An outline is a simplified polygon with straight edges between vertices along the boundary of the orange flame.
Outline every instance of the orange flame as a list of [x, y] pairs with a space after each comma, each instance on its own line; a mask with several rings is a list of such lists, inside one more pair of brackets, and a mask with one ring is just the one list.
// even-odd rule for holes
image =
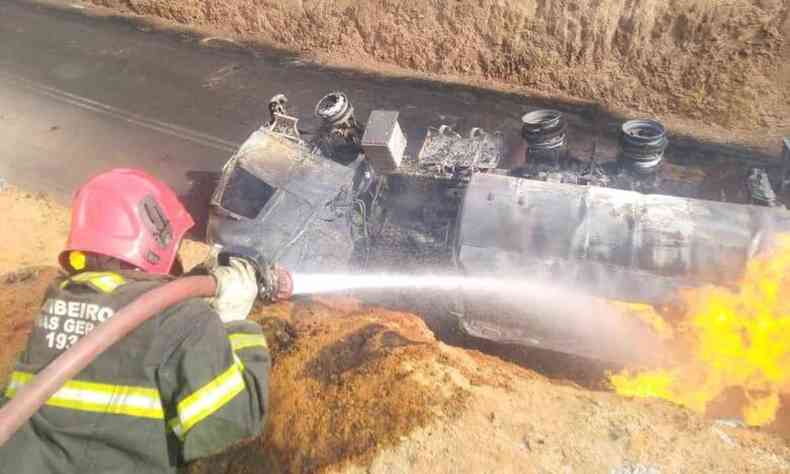
[[683, 322], [672, 337], [676, 341], [688, 341], [691, 347], [689, 360], [674, 367], [634, 374], [628, 371], [608, 377], [616, 392], [626, 396], [662, 398], [701, 412], [728, 388], [741, 387], [749, 400], [742, 413], [745, 423], [755, 426], [772, 423], [780, 406], [780, 394], [790, 392], [790, 235], [779, 236], [772, 251], [756, 257], [748, 263], [744, 277], [736, 290], [710, 286], [683, 292], [681, 296], [686, 305]]

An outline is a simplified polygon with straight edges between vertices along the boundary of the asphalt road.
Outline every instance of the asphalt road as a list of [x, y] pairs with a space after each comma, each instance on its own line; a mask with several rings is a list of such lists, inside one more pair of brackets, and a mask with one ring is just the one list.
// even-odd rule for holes
[[344, 89], [353, 99], [359, 117], [366, 118], [371, 108], [398, 109], [402, 114], [402, 122], [413, 143], [417, 145], [427, 126], [451, 123], [465, 130], [474, 126], [497, 128], [509, 120], [509, 126], [516, 129], [526, 104], [504, 95], [488, 101], [485, 93], [438, 87], [428, 83], [381, 78], [313, 66], [274, 51], [205, 47], [197, 36], [173, 32], [152, 31], [124, 18], [94, 18], [76, 9], [50, 8], [21, 1], [7, 0], [0, 4], [0, 176], [29, 189], [49, 191], [64, 199], [91, 173], [115, 166], [139, 166], [169, 181], [182, 193], [188, 192], [195, 174], [218, 171], [238, 143], [267, 118], [266, 105], [272, 95], [283, 92], [289, 95], [292, 113], [310, 118], [315, 103], [327, 92]]
[[[204, 198], [207, 173], [216, 173], [238, 144], [268, 117], [265, 105], [274, 93], [287, 93], [293, 114], [310, 118], [315, 104], [327, 91], [340, 90], [348, 92], [363, 123], [372, 108], [398, 110], [412, 149], [418, 147], [428, 126], [451, 124], [464, 131], [476, 126], [503, 131], [517, 144], [521, 115], [532, 108], [551, 107], [565, 111], [570, 123], [571, 147], [578, 154], [588, 153], [596, 139], [600, 156], [614, 154], [618, 127], [623, 118], [597, 108], [420, 80], [397, 79], [318, 66], [275, 51], [212, 46], [196, 34], [148, 28], [138, 21], [115, 17], [98, 18], [66, 4], [58, 8], [17, 0], [4, 0], [0, 5], [0, 177], [29, 189], [47, 191], [65, 200], [86, 177], [100, 170], [118, 166], [138, 166], [168, 181], [183, 195], [192, 197], [194, 208]], [[674, 142], [674, 156], [714, 157], [744, 155], [742, 148], [698, 142], [687, 137]]]

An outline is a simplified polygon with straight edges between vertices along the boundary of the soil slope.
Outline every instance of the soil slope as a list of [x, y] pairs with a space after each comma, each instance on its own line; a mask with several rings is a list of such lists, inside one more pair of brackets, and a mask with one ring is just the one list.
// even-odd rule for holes
[[790, 71], [784, 65], [790, 55], [790, 4], [782, 0], [311, 0], [88, 0], [93, 3], [143, 15], [156, 16], [184, 24], [206, 26], [247, 38], [253, 38], [355, 67], [386, 63], [419, 72], [455, 76], [490, 85], [491, 81], [520, 86], [548, 94], [561, 93], [651, 113], [669, 112], [731, 126], [757, 125], [787, 127], [786, 113], [790, 108]]

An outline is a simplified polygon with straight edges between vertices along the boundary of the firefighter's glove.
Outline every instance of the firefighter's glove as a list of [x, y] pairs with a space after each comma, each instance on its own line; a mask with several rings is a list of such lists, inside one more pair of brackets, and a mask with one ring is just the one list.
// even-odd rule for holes
[[258, 286], [255, 269], [252, 265], [243, 259], [231, 258], [228, 266], [218, 266], [211, 271], [217, 283], [217, 289], [216, 296], [209, 300], [210, 305], [219, 315], [221, 320], [226, 323], [245, 320], [248, 316], [258, 295]]

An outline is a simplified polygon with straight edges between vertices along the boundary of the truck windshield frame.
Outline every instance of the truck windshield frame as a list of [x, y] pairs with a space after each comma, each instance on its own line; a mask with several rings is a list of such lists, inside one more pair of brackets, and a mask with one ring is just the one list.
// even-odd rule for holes
[[272, 186], [238, 164], [233, 169], [223, 190], [220, 206], [235, 215], [250, 219], [256, 219], [265, 207], [280, 190]]

